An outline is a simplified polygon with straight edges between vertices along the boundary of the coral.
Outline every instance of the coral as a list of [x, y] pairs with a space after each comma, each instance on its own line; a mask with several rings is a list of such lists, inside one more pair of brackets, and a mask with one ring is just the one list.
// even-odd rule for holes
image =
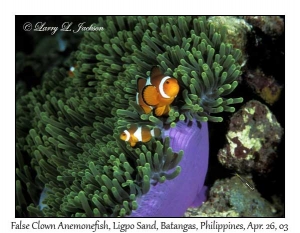
[[185, 217], [240, 217], [239, 213], [238, 213], [234, 210], [228, 210], [221, 212], [215, 211], [214, 213], [206, 214], [208, 213], [204, 213], [199, 209], [201, 208], [189, 208], [186, 212], [184, 216]]
[[222, 165], [228, 168], [237, 170], [238, 172], [247, 173], [252, 172], [261, 173], [265, 173], [269, 172], [276, 157], [277, 157], [276, 150], [277, 146], [281, 139], [283, 132], [283, 130], [275, 117], [267, 107], [259, 102], [254, 100], [248, 102], [238, 111], [231, 117], [231, 119], [228, 132], [226, 136], [228, 144], [223, 149], [219, 150], [218, 159]]
[[[251, 74], [261, 77], [265, 80], [266, 77], [270, 77], [271, 79], [275, 79], [280, 85], [284, 83], [285, 72], [282, 65], [285, 61], [285, 46], [284, 23], [284, 18], [277, 16], [244, 16], [245, 20], [251, 24], [252, 24], [252, 29], [248, 36], [248, 40], [246, 52], [248, 55], [247, 68]], [[261, 76], [265, 75], [265, 77]]]
[[256, 27], [260, 29], [264, 33], [274, 37], [274, 36], [278, 36], [282, 34], [284, 31], [284, 19], [279, 16], [244, 16], [244, 19], [248, 22], [254, 27]]
[[[86, 32], [75, 57], [77, 67], [72, 78], [68, 77], [66, 69], [55, 69], [44, 76], [43, 83], [20, 98], [17, 102], [16, 185], [17, 201], [16, 208], [18, 216], [151, 216], [171, 216], [174, 210], [174, 215], [182, 216], [187, 206], [200, 204], [204, 197], [202, 189], [207, 168], [208, 148], [208, 139], [207, 124], [200, 121], [222, 121], [222, 117], [214, 115], [223, 111], [232, 112], [236, 109], [230, 105], [242, 102], [242, 98], [226, 98], [237, 86], [237, 78], [241, 73], [238, 61], [241, 56], [241, 51], [224, 42], [225, 30], [216, 30], [213, 24], [207, 23], [206, 17], [115, 17], [99, 18], [98, 24], [106, 30], [99, 32]], [[148, 76], [152, 65], [159, 65], [164, 73], [177, 78], [181, 90], [173, 104], [167, 117], [159, 118], [149, 114], [144, 114], [135, 101], [137, 78]], [[120, 132], [133, 123], [154, 127], [159, 127], [165, 132], [164, 140], [152, 140], [146, 143], [139, 143], [134, 149], [119, 139]], [[156, 205], [145, 201], [154, 198], [162, 191], [169, 202], [163, 202], [161, 194]], [[44, 208], [40, 210], [40, 195], [43, 191]], [[186, 188], [178, 192], [183, 182]], [[198, 173], [198, 177], [191, 179]], [[193, 182], [187, 182], [190, 178]]]
[[[210, 190], [208, 200], [200, 207], [196, 209], [189, 209], [186, 215], [193, 217], [273, 217], [277, 216], [277, 211], [273, 205], [263, 198], [261, 196], [256, 190], [252, 191], [242, 183], [240, 179], [236, 176], [234, 176], [229, 179], [219, 180], [216, 181], [213, 186]], [[252, 179], [246, 178], [250, 181]]]
[[247, 41], [247, 35], [251, 30], [252, 26], [250, 25], [243, 19], [231, 16], [211, 16], [213, 17], [209, 17], [208, 22], [210, 22], [214, 24], [216, 28], [222, 28], [224, 24], [225, 26], [226, 24], [226, 33], [227, 31], [226, 37], [224, 40], [225, 43], [229, 43], [231, 44], [242, 52], [242, 57], [239, 62], [242, 66], [246, 63], [247, 57], [246, 49]]
[[282, 87], [276, 81], [273, 76], [266, 76], [261, 70], [257, 69], [255, 71], [249, 70], [244, 74], [244, 79], [251, 88], [253, 88], [256, 93], [267, 103], [271, 105], [273, 105], [279, 98], [281, 93]]

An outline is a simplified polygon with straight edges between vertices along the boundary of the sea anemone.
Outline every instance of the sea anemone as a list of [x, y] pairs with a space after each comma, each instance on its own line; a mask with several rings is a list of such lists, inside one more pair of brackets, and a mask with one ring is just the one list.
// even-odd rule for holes
[[[224, 98], [237, 87], [237, 77], [241, 74], [240, 67], [237, 62], [242, 52], [223, 42], [226, 32], [224, 27], [218, 32], [212, 23], [207, 23], [205, 17], [155, 17], [118, 17], [99, 18], [98, 24], [106, 30], [99, 32], [86, 32], [75, 56], [77, 66], [74, 72], [74, 77], [69, 78], [65, 69], [55, 69], [45, 75], [42, 85], [37, 87], [18, 99], [17, 104], [16, 183], [17, 199], [16, 209], [18, 216], [173, 216], [181, 216], [188, 206], [201, 203], [204, 197], [202, 189], [207, 169], [208, 153], [208, 138], [207, 125], [204, 121], [221, 121], [222, 117], [213, 115], [224, 111], [233, 112], [231, 104], [240, 103], [242, 98]], [[153, 65], [158, 65], [163, 73], [177, 78], [181, 90], [173, 104], [167, 117], [156, 117], [151, 113], [146, 115], [135, 101], [137, 78], [147, 77]], [[163, 139], [154, 139], [147, 143], [139, 143], [134, 149], [119, 139], [120, 132], [133, 123], [161, 128], [164, 134]], [[43, 202], [44, 208], [39, 207], [40, 193], [44, 190], [47, 194]], [[162, 199], [149, 202], [150, 198], [157, 198], [157, 195], [165, 195]], [[183, 200], [184, 192], [189, 192], [187, 200]], [[197, 178], [192, 182], [185, 182], [192, 177]]]

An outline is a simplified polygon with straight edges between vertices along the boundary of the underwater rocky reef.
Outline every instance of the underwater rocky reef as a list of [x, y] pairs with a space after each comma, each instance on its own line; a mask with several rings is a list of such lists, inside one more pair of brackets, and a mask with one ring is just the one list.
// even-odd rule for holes
[[[17, 39], [16, 69], [16, 217], [164, 217], [201, 216], [284, 217], [284, 211], [284, 57], [284, 18], [277, 16], [268, 17], [188, 16], [128, 16], [76, 17], [53, 16], [45, 19], [48, 25], [56, 26], [65, 21], [81, 22], [94, 23], [90, 29], [79, 33], [65, 32], [52, 35], [48, 32], [25, 32], [17, 29], [17, 38], [23, 38], [22, 43]], [[18, 16], [17, 23], [43, 21], [33, 16], [24, 18]]]

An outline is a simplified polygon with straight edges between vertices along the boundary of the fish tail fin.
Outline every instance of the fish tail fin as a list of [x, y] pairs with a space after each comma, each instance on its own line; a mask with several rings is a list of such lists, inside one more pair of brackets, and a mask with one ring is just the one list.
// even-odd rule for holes
[[158, 128], [153, 128], [151, 131], [151, 135], [156, 138], [160, 137], [161, 135], [161, 130]]

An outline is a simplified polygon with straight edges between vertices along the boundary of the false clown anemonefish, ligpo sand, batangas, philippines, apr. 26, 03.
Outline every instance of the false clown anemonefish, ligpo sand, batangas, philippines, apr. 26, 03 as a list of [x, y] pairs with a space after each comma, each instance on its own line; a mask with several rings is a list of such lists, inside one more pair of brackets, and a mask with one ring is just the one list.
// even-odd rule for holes
[[129, 129], [125, 130], [121, 133], [120, 138], [125, 141], [130, 143], [131, 147], [133, 147], [135, 146], [137, 142], [146, 142], [150, 141], [152, 137], [159, 137], [161, 134], [161, 132], [159, 128], [153, 128], [152, 130], [148, 127], [147, 126], [143, 126], [131, 125]]
[[175, 78], [162, 74], [158, 66], [154, 66], [151, 70], [150, 76], [146, 79], [140, 77], [137, 82], [138, 88], [136, 96], [136, 100], [137, 104], [141, 106], [145, 112], [147, 114], [151, 112], [154, 108], [154, 114], [157, 116], [167, 115], [170, 110], [170, 105], [176, 97], [179, 91], [179, 85], [176, 78]]

